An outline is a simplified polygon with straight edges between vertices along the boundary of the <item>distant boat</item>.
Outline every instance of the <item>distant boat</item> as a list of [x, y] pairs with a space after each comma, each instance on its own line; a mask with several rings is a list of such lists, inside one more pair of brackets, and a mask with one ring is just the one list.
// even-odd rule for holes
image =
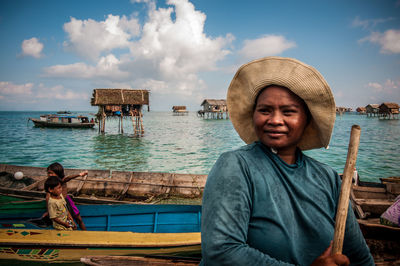
[[71, 114], [71, 112], [69, 111], [58, 111], [57, 114]]
[[57, 115], [51, 114], [49, 115], [42, 115], [41, 114], [40, 119], [33, 118], [29, 118], [34, 124], [35, 126], [40, 127], [66, 128], [93, 128], [95, 124], [95, 123], [92, 118], [91, 122], [87, 116], [77, 116], [61, 115]]

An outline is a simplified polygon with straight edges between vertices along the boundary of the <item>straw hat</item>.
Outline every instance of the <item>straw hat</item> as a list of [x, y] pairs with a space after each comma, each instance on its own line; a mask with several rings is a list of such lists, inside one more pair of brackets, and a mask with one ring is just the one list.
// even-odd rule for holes
[[230, 117], [235, 129], [243, 140], [248, 144], [258, 140], [254, 129], [253, 120], [253, 107], [257, 96], [260, 90], [270, 85], [277, 85], [285, 87], [289, 89], [305, 101], [310, 111], [312, 118], [305, 130], [298, 146], [300, 149], [305, 150], [324, 147], [328, 147], [332, 132], [336, 115], [336, 105], [330, 87], [320, 73], [314, 68], [295, 59], [279, 57], [266, 57], [247, 63], [239, 68], [229, 86], [227, 96], [227, 105]]

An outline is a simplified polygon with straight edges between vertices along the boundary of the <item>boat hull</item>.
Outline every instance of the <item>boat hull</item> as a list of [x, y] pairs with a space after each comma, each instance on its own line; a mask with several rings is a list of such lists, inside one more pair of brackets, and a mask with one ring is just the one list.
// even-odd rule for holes
[[[74, 195], [75, 202], [97, 204], [113, 203], [134, 202], [177, 204], [201, 204], [202, 195], [206, 181], [208, 175], [165, 173], [151, 172], [116, 171], [103, 170], [88, 170], [88, 176], [84, 178], [79, 177], [68, 182], [68, 192]], [[0, 172], [8, 173], [8, 179], [0, 176], [0, 192], [8, 195], [39, 199], [44, 197], [44, 183], [47, 177], [46, 169], [42, 167], [34, 167], [0, 164]], [[33, 181], [28, 184], [23, 183], [25, 180], [14, 180], [13, 174], [19, 171], [24, 173], [24, 179], [30, 177]], [[65, 169], [66, 176], [78, 174], [87, 169]]]
[[30, 120], [33, 122], [36, 127], [41, 127], [60, 128], [93, 128], [95, 124], [96, 123], [70, 123], [54, 122], [42, 121], [38, 119], [31, 118]]
[[137, 256], [154, 255], [185, 256], [189, 257], [201, 255], [201, 240], [200, 233], [143, 233], [121, 232], [78, 231], [38, 230], [10, 229], [0, 229], [0, 260], [15, 260], [57, 262], [74, 262], [79, 261], [81, 257], [100, 255], [124, 255]]
[[[105, 205], [78, 205], [81, 216], [88, 231], [127, 231], [145, 233], [171, 233], [200, 232], [201, 226], [201, 205], [170, 205], [136, 204], [109, 204]], [[52, 229], [51, 221], [39, 218], [46, 212], [46, 206], [45, 201], [31, 203], [24, 201], [19, 202], [0, 204], [0, 228], [17, 229]]]

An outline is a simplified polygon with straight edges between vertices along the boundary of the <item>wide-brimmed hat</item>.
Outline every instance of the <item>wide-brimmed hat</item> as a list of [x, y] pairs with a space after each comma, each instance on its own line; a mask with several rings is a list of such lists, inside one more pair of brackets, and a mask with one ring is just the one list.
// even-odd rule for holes
[[336, 108], [334, 98], [329, 86], [321, 74], [314, 68], [295, 59], [280, 57], [266, 57], [247, 63], [239, 68], [229, 86], [227, 96], [227, 104], [229, 115], [235, 129], [244, 142], [251, 143], [258, 140], [254, 127], [253, 120], [253, 111], [255, 100], [261, 89], [271, 85], [279, 85], [287, 88], [304, 100], [308, 107], [312, 117], [304, 132], [302, 137], [298, 145], [299, 149], [306, 150], [324, 147], [328, 147], [332, 132], [336, 115]]

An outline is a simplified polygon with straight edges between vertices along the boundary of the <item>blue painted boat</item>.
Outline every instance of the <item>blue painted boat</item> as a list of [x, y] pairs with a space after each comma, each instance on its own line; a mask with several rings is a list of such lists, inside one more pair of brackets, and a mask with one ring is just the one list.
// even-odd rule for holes
[[[145, 233], [172, 233], [195, 232], [200, 232], [201, 210], [201, 205], [157, 205], [135, 204], [111, 204], [99, 205], [78, 205], [81, 215], [88, 231], [127, 231]], [[3, 205], [0, 209], [0, 229], [24, 228], [31, 229], [52, 229], [51, 222], [44, 220], [40, 218], [46, 210], [40, 207], [28, 209], [15, 207], [20, 203], [14, 203], [10, 207], [12, 210]], [[46, 206], [39, 202], [35, 206]], [[25, 202], [21, 202], [20, 205], [28, 204]]]

